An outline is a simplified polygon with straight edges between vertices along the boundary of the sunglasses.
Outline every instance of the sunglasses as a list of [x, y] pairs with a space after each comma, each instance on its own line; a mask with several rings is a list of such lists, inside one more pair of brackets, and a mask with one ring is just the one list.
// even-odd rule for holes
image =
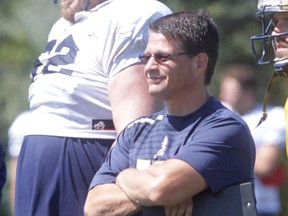
[[151, 55], [145, 54], [140, 54], [138, 58], [142, 64], [147, 64], [151, 57], [153, 57], [154, 58], [156, 62], [160, 64], [172, 59], [178, 56], [185, 55], [189, 55], [193, 56], [194, 54], [186, 52], [182, 52], [182, 53], [169, 54], [161, 53], [156, 53]]

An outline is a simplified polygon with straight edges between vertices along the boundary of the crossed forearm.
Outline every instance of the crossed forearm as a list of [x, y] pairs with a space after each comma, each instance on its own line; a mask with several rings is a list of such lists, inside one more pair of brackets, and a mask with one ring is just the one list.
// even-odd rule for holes
[[130, 168], [123, 171], [117, 176], [116, 183], [126, 194], [132, 201], [138, 204], [145, 206], [162, 206], [167, 204], [165, 199], [160, 181], [162, 180], [157, 175], [157, 177], [152, 173], [138, 170], [133, 168]]
[[102, 184], [104, 185], [99, 185], [89, 191], [86, 201], [84, 209], [86, 216], [100, 216], [105, 215], [116, 216], [120, 215], [123, 216], [127, 216], [132, 215], [141, 210], [140, 206], [130, 200], [122, 190], [115, 184]]
[[167, 200], [162, 198], [163, 194], [160, 190], [156, 189], [157, 187], [157, 183], [154, 185], [150, 183], [156, 179], [152, 177], [154, 176], [149, 176], [149, 174], [130, 168], [123, 171], [117, 176], [116, 184], [123, 190], [130, 199], [134, 202], [143, 206], [164, 206], [165, 210], [166, 216], [191, 216], [193, 207], [192, 199], [190, 198], [175, 205], [167, 205]]

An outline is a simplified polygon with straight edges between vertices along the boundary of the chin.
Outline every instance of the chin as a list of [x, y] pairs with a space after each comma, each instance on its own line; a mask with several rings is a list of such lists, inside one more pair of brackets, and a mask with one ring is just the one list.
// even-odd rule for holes
[[154, 97], [158, 97], [157, 98], [161, 95], [161, 92], [153, 90], [150, 90], [149, 88], [149, 94]]
[[164, 91], [157, 89], [158, 90], [154, 89], [151, 89], [153, 90], [149, 89], [149, 94], [153, 97], [161, 99], [164, 99], [165, 97], [165, 92], [162, 92]]
[[277, 56], [275, 56], [279, 59], [286, 58], [288, 57], [288, 49], [286, 48], [280, 48], [282, 49], [277, 49], [277, 54], [276, 52]]
[[63, 18], [69, 21], [74, 22], [74, 14], [69, 11], [69, 13], [66, 9], [64, 12], [63, 10], [61, 14]]

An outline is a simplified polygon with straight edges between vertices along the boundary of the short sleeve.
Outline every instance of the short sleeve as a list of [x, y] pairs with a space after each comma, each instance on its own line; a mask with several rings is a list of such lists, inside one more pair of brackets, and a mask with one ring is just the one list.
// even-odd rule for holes
[[255, 146], [248, 128], [245, 123], [238, 120], [233, 117], [227, 118], [221, 118], [215, 116], [204, 122], [194, 134], [190, 138], [186, 144], [176, 156], [176, 158], [183, 160], [193, 167], [204, 177], [213, 193], [216, 193], [227, 186], [235, 184], [248, 179], [253, 180], [253, 171], [255, 156]]

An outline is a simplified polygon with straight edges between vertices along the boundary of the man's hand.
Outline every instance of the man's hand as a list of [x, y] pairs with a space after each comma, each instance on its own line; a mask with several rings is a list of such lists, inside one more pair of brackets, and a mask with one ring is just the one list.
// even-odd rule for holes
[[178, 205], [174, 206], [165, 206], [165, 212], [166, 216], [191, 216], [193, 211], [193, 203], [192, 198], [183, 202]]

